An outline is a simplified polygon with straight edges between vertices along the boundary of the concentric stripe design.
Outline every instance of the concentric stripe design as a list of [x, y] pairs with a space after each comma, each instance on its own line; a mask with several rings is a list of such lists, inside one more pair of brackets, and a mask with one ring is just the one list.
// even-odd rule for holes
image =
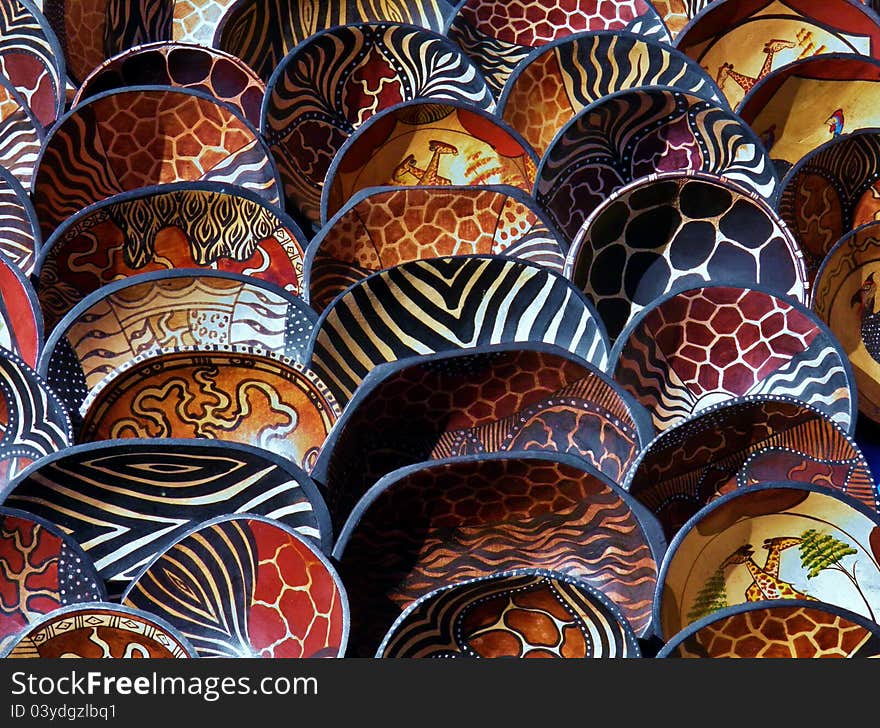
[[519, 568], [540, 568], [560, 571], [582, 580], [614, 601], [637, 634], [644, 634], [649, 625], [657, 568], [650, 541], [624, 495], [590, 471], [549, 459], [507, 457], [477, 460], [451, 460], [396, 471], [385, 479], [364, 499], [343, 530], [333, 551], [352, 604], [352, 656], [374, 655], [385, 631], [403, 609], [420, 597], [452, 582]]
[[34, 272], [36, 254], [40, 246], [40, 237], [36, 215], [27, 192], [18, 180], [4, 168], [0, 167], [0, 251], [28, 277]]
[[267, 89], [260, 130], [267, 140], [279, 166], [289, 209], [297, 209], [315, 224], [320, 223], [321, 190], [331, 162], [342, 145], [354, 130], [379, 111], [392, 105], [417, 98], [430, 98], [462, 101], [476, 108], [493, 111], [496, 103], [480, 72], [455, 44], [444, 36], [414, 26], [395, 24], [360, 24], [338, 27], [312, 36], [287, 57], [273, 76]]
[[542, 341], [563, 347], [602, 369], [606, 366], [608, 346], [603, 328], [588, 302], [559, 274], [519, 262], [494, 257], [462, 256], [410, 262], [370, 276], [339, 297], [323, 314], [315, 330], [312, 365], [344, 406], [367, 373], [378, 364], [403, 357], [511, 341]]
[[430, 593], [413, 605], [392, 626], [377, 653], [378, 658], [420, 658], [493, 657], [620, 658], [641, 656], [637, 641], [628, 624], [610, 600], [583, 583], [560, 574], [514, 572], [461, 583]]
[[542, 159], [535, 185], [535, 194], [561, 232], [571, 241], [588, 216], [601, 202], [626, 183], [655, 172], [704, 171], [738, 182], [768, 201], [775, 201], [778, 182], [773, 165], [757, 135], [733, 113], [713, 103], [680, 91], [656, 88], [621, 91], [584, 108], [558, 134]]
[[194, 525], [226, 513], [255, 513], [281, 521], [304, 536], [329, 546], [329, 532], [325, 506], [310, 478], [299, 468], [251, 447], [199, 442], [131, 441], [123, 445], [114, 443], [74, 448], [27, 471], [9, 486], [4, 503], [33, 513], [59, 525], [80, 544], [114, 591], [119, 593], [148, 561]]
[[499, 114], [520, 133], [539, 155], [543, 155], [560, 129], [581, 110], [605, 96], [622, 90], [648, 86], [665, 86], [685, 91], [726, 108], [728, 103], [711, 78], [696, 62], [665, 44], [624, 32], [590, 32], [567, 37], [531, 52], [510, 77], [499, 100]]
[[442, 31], [446, 17], [451, 11], [451, 5], [444, 0], [346, 0], [342, 2], [330, 0], [238, 0], [226, 13], [211, 45], [239, 57], [267, 81], [286, 55], [300, 43], [315, 33], [336, 26], [361, 22], [388, 21], [411, 24], [438, 32]]
[[31, 190], [35, 169], [44, 139], [44, 130], [20, 94], [13, 88], [8, 80], [0, 75], [0, 166], [10, 173], [22, 186], [27, 191]]

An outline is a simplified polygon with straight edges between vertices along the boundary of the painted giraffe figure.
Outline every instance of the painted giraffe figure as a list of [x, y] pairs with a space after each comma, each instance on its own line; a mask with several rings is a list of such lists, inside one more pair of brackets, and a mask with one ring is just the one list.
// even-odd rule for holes
[[743, 91], [747, 93], [761, 80], [771, 72], [775, 55], [783, 50], [794, 48], [796, 44], [790, 41], [779, 39], [774, 39], [766, 43], [763, 49], [766, 56], [763, 66], [756, 77], [747, 76], [734, 70], [733, 64], [725, 62], [719, 67], [716, 82], [723, 91], [726, 79], [731, 78], [742, 87]]
[[767, 539], [763, 546], [769, 550], [767, 561], [771, 568], [776, 570], [776, 574], [768, 573], [753, 560], [754, 550], [752, 546], [747, 544], [734, 551], [721, 565], [722, 570], [730, 566], [742, 564], [746, 566], [754, 580], [745, 591], [746, 601], [757, 601], [773, 599], [798, 599], [815, 600], [814, 598], [797, 590], [793, 585], [778, 578], [779, 553], [785, 548], [791, 547], [798, 542], [786, 537], [778, 539]]
[[454, 156], [458, 155], [458, 150], [455, 146], [439, 140], [430, 140], [428, 147], [433, 154], [427, 166], [423, 169], [416, 166], [416, 158], [411, 153], [395, 170], [393, 176], [394, 181], [403, 182], [407, 174], [415, 177], [418, 185], [451, 185], [451, 180], [438, 174], [440, 157], [447, 154]]

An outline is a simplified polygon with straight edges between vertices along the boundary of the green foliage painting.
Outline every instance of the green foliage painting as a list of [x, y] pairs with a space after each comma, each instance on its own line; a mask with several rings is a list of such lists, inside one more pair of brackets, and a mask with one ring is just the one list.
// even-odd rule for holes
[[723, 569], [718, 569], [706, 582], [695, 598], [692, 609], [687, 616], [691, 620], [696, 620], [728, 606], [726, 590], [726, 581]]

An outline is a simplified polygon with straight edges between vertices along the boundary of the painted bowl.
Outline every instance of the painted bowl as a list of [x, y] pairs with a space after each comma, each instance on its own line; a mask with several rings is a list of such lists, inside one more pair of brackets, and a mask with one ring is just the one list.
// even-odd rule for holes
[[674, 43], [679, 35], [699, 11], [715, 0], [652, 0], [652, 4], [660, 15]]
[[803, 251], [811, 279], [815, 277], [821, 263], [833, 247], [842, 237], [856, 228], [880, 218], [880, 129], [855, 131], [831, 140], [808, 154], [795, 165], [783, 178], [777, 209]]
[[280, 200], [280, 184], [271, 154], [256, 129], [230, 106], [201, 91], [173, 87], [145, 86], [106, 92], [88, 99], [64, 115], [53, 128], [45, 143], [34, 174], [33, 197], [43, 238], [47, 239], [67, 219], [87, 206], [126, 191], [157, 184], [202, 180], [224, 182], [253, 190], [269, 203], [278, 204]]
[[694, 172], [660, 174], [642, 178], [618, 190], [591, 213], [578, 232], [566, 257], [565, 275], [592, 300], [603, 320], [613, 342], [633, 316], [661, 296], [715, 280], [746, 287], [758, 286], [806, 304], [809, 299], [809, 284], [803, 256], [791, 233], [772, 208], [755, 193], [723, 179]]
[[16, 355], [0, 349], [0, 434], [0, 489], [36, 460], [72, 445], [73, 433], [69, 416], [59, 397], [34, 370]]
[[30, 280], [16, 264], [0, 252], [0, 348], [18, 354], [30, 367], [36, 367], [43, 345], [43, 326], [38, 299]]
[[481, 73], [455, 43], [438, 33], [414, 26], [395, 23], [361, 23], [344, 25], [315, 33], [285, 57], [268, 82], [260, 127], [279, 167], [288, 209], [295, 209], [315, 226], [319, 226], [321, 196], [325, 178], [335, 156], [352, 133], [374, 115], [396, 104], [417, 98], [458, 101], [487, 112], [495, 111], [495, 101]]
[[777, 599], [819, 600], [851, 610], [875, 622], [880, 611], [880, 515], [838, 491], [808, 484], [783, 482], [756, 486], [727, 494], [700, 510], [671, 542], [663, 560], [654, 603], [654, 620], [661, 639], [668, 640], [692, 623], [728, 606]]
[[344, 407], [369, 371], [380, 364], [406, 357], [485, 345], [521, 341], [542, 342], [562, 347], [601, 369], [606, 367], [608, 346], [605, 331], [591, 304], [561, 274], [534, 265], [495, 256], [458, 256], [409, 262], [369, 275], [342, 294], [322, 313], [313, 333], [311, 365]]
[[613, 602], [601, 592], [582, 581], [558, 572], [524, 569], [455, 583], [426, 594], [408, 607], [395, 621], [384, 638], [376, 654], [377, 658], [637, 658], [642, 654], [635, 633]]
[[604, 374], [563, 349], [535, 343], [517, 343], [406, 359], [379, 366], [368, 375], [333, 430], [312, 473], [322, 485], [338, 530], [367, 489], [392, 470], [430, 460], [498, 452], [561, 452], [583, 461], [614, 482], [620, 482], [654, 434], [648, 414]]
[[260, 122], [260, 110], [265, 92], [265, 83], [239, 59], [216, 49], [190, 43], [162, 41], [137, 46], [108, 59], [89, 73], [77, 90], [71, 102], [71, 108], [85, 100], [105, 92], [131, 86], [158, 85], [168, 87], [191, 88], [202, 91], [232, 106], [256, 128]]
[[184, 268], [201, 268], [248, 275], [280, 286], [298, 296], [303, 290], [303, 261], [307, 240], [297, 224], [281, 209], [264, 201], [258, 194], [238, 186], [212, 182], [181, 182], [138, 189], [116, 195], [81, 210], [62, 223], [39, 251], [34, 273], [46, 328], [51, 331], [60, 320], [85, 297], [111, 282], [143, 273]]
[[720, 610], [691, 624], [667, 642], [657, 655], [658, 658], [765, 658], [769, 659], [792, 658], [860, 658], [880, 656], [880, 625], [854, 612], [833, 605], [811, 600], [783, 600], [742, 604]]
[[849, 357], [858, 391], [859, 412], [874, 422], [880, 422], [880, 342], [873, 325], [878, 317], [875, 308], [876, 289], [875, 274], [880, 273], [880, 222], [874, 221], [861, 226], [844, 236], [829, 252], [818, 271], [813, 296], [813, 310], [829, 327]]
[[390, 624], [411, 604], [429, 592], [452, 583], [518, 568], [535, 568], [559, 571], [586, 582], [613, 600], [638, 636], [651, 633], [651, 602], [659, 560], [665, 548], [653, 518], [624, 491], [582, 462], [559, 454], [532, 453], [515, 455], [494, 454], [424, 463], [397, 470], [382, 478], [361, 500], [340, 533], [333, 552], [352, 605], [352, 656], [373, 656]]
[[48, 339], [37, 369], [61, 398], [74, 418], [90, 392], [134, 361], [174, 351], [182, 346], [201, 349], [217, 346], [224, 348], [242, 346], [279, 354], [300, 363], [306, 363], [309, 341], [317, 316], [302, 300], [271, 284], [243, 275], [186, 269], [141, 274], [106, 285], [86, 297], [61, 320]]
[[618, 338], [611, 353], [609, 369], [617, 381], [649, 410], [659, 432], [695, 415], [708, 406], [749, 394], [789, 395], [813, 405], [851, 434], [855, 428], [857, 390], [848, 358], [836, 338], [813, 312], [795, 301], [758, 289], [719, 284], [694, 288], [660, 298], [633, 318]]
[[190, 530], [148, 564], [123, 594], [122, 603], [162, 616], [188, 638], [200, 657], [327, 658], [344, 656], [348, 641], [349, 609], [345, 588], [327, 557], [292, 529], [274, 520], [247, 514], [212, 519]]
[[514, 127], [541, 157], [546, 152], [557, 132], [582, 109], [608, 95], [622, 90], [650, 86], [674, 87], [725, 107], [728, 103], [710, 76], [692, 59], [667, 45], [636, 34], [618, 31], [580, 33], [556, 40], [533, 50], [516, 66], [499, 98], [498, 114]]
[[25, 509], [57, 525], [83, 548], [114, 596], [118, 596], [149, 561], [195, 525], [219, 516], [243, 512], [254, 513], [280, 521], [328, 553], [332, 546], [332, 534], [326, 505], [313, 480], [288, 459], [269, 450], [239, 443], [192, 439], [127, 439], [75, 446], [39, 460], [0, 492], [0, 501], [6, 506]]
[[63, 658], [124, 659], [190, 658], [199, 656], [187, 639], [164, 619], [152, 613], [109, 602], [96, 601], [73, 605], [48, 613], [35, 622], [10, 645], [0, 658], [55, 659]]
[[134, 361], [94, 388], [80, 408], [83, 421], [78, 438], [79, 443], [124, 438], [191, 438], [214, 439], [256, 445], [286, 457], [306, 471], [310, 471], [331, 428], [341, 414], [338, 405], [324, 384], [312, 370], [294, 361], [262, 351], [237, 350], [183, 349]]
[[49, 128], [63, 112], [66, 101], [65, 87], [67, 79], [63, 51], [56, 35], [39, 5], [29, 0], [1, 0], [0, 7], [3, 16], [2, 39], [0, 46], [0, 73], [19, 92], [41, 127]]
[[72, 604], [107, 599], [103, 581], [98, 575], [91, 560], [73, 539], [55, 525], [26, 511], [0, 506], [0, 592], [3, 608], [0, 614], [0, 653], [4, 652], [17, 636], [42, 615]]
[[42, 245], [38, 221], [28, 193], [17, 179], [6, 168], [0, 167], [0, 252], [28, 277], [34, 272], [37, 252]]
[[371, 273], [410, 261], [461, 254], [494, 254], [534, 263], [561, 272], [565, 255], [561, 241], [544, 213], [527, 193], [510, 186], [435, 186], [431, 187], [391, 187], [371, 188], [356, 194], [313, 238], [306, 252], [304, 288], [310, 305], [320, 313], [341, 293]]
[[717, 405], [667, 430], [645, 447], [622, 485], [660, 521], [667, 540], [671, 540], [689, 519], [708, 503], [729, 492], [767, 482], [784, 480], [810, 483], [830, 487], [846, 493], [872, 510], [880, 510], [880, 497], [870, 469], [858, 446], [842, 428], [815, 408], [791, 397], [771, 396], [750, 396]]
[[362, 124], [340, 148], [329, 167], [321, 194], [321, 224], [325, 224], [357, 192], [366, 188], [386, 185], [405, 186], [420, 185], [509, 185], [530, 193], [534, 183], [538, 157], [518, 133], [495, 115], [462, 102], [416, 99], [381, 111]]
[[447, 33], [479, 66], [494, 92], [500, 95], [514, 72], [535, 47], [540, 47], [566, 37], [586, 31], [628, 32], [667, 43], [670, 37], [664, 23], [650, 2], [643, 0], [627, 0], [623, 2], [597, 2], [593, 0], [577, 0], [573, 3], [562, 0], [517, 0], [513, 2], [494, 0], [464, 0], [457, 4], [455, 13], [448, 26]]
[[729, 110], [691, 94], [668, 88], [654, 87], [621, 91], [610, 95], [584, 108], [559, 131], [540, 162], [533, 194], [568, 241], [574, 238], [588, 216], [615, 191], [638, 178], [661, 172], [702, 171], [734, 181], [767, 200], [775, 200], [779, 179], [757, 135]]
[[[23, 97], [0, 72], [0, 166], [11, 174], [28, 193], [32, 190], [36, 165], [46, 138], [46, 133]], [[0, 62], [2, 62], [2, 51], [0, 51]]]
[[445, 0], [386, 0], [380, 3], [353, 3], [346, 0], [313, 0], [305, 13], [299, 0], [278, 0], [268, 3], [263, 0], [235, 0], [225, 12], [209, 45], [233, 54], [241, 59], [267, 81], [286, 55], [313, 34], [336, 26], [355, 23], [388, 21], [411, 24], [437, 32], [444, 30], [446, 19], [452, 12], [452, 3]]
[[786, 0], [783, 4], [770, 0], [716, 0], [698, 14], [676, 39], [676, 47], [694, 59], [714, 77], [734, 108], [739, 108], [746, 93], [774, 70], [799, 59], [824, 53], [856, 53], [877, 57], [880, 52], [880, 26], [871, 10], [857, 0]]

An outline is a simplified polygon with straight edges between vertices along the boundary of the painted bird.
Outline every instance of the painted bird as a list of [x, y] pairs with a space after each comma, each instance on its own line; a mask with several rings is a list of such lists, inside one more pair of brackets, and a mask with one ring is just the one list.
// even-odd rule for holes
[[834, 137], [838, 137], [843, 132], [845, 121], [844, 113], [842, 109], [838, 108], [825, 122], [829, 127], [829, 131]]
[[868, 353], [880, 363], [880, 313], [874, 312], [874, 307], [877, 288], [877, 284], [874, 278], [874, 272], [871, 272], [851, 300], [851, 306], [857, 305], [861, 322], [861, 336]]

